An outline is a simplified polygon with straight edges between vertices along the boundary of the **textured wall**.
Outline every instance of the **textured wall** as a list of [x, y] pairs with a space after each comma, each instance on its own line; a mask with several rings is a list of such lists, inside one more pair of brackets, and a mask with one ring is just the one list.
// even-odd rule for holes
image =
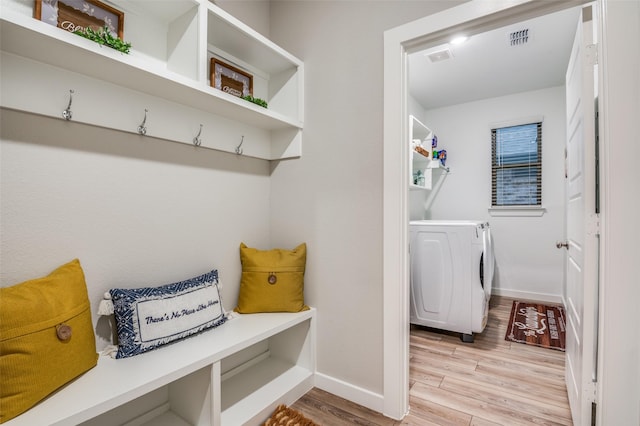
[[318, 308], [318, 371], [333, 392], [351, 387], [354, 392], [381, 394], [383, 389], [382, 233], [383, 133], [383, 31], [452, 6], [457, 2], [373, 1], [272, 1], [270, 34], [272, 39], [305, 62], [305, 122], [302, 159], [274, 163], [272, 175], [272, 242], [289, 245], [305, 239], [309, 246], [309, 259], [306, 280], [308, 302]]
[[1, 110], [0, 168], [0, 284], [7, 286], [46, 274], [61, 264], [78, 257], [84, 268], [100, 347], [108, 343], [109, 331], [96, 314], [103, 293], [113, 287], [138, 287], [163, 284], [192, 277], [218, 267], [223, 286], [223, 304], [229, 310], [236, 305], [240, 277], [239, 242], [265, 247], [269, 245], [269, 162], [208, 150], [198, 150], [191, 146], [8, 110]]

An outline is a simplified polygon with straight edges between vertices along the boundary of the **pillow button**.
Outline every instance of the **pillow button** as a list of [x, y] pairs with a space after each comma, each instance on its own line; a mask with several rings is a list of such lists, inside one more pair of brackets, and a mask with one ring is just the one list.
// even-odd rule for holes
[[277, 282], [277, 278], [275, 274], [273, 273], [271, 273], [268, 278], [268, 280], [269, 284], [273, 285]]
[[56, 333], [59, 340], [65, 342], [71, 339], [72, 331], [71, 327], [65, 324], [61, 324], [56, 327]]

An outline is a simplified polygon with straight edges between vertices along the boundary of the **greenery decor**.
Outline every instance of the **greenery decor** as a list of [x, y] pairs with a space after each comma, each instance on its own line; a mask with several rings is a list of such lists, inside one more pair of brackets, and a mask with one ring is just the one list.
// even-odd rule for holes
[[101, 45], [105, 45], [126, 54], [130, 53], [131, 43], [125, 42], [111, 34], [107, 26], [106, 26], [100, 30], [94, 30], [88, 27], [76, 30], [74, 33], [93, 41]]
[[246, 95], [248, 96], [244, 96], [243, 99], [256, 104], [265, 108], [267, 108], [268, 105], [267, 102], [259, 98], [256, 98], [250, 95]]

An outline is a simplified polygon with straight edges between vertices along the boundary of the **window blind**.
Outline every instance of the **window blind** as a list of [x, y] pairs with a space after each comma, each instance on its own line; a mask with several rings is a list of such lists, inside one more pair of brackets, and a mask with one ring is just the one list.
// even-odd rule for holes
[[541, 191], [542, 175], [541, 150], [542, 122], [492, 129], [492, 206], [541, 206]]

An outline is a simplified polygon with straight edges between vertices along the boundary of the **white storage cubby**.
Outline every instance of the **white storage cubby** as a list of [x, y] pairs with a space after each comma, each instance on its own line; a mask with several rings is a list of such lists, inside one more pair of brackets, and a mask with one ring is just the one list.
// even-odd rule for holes
[[[416, 151], [412, 151], [410, 161], [412, 170], [411, 175], [410, 189], [414, 189], [418, 190], [423, 189], [431, 189], [432, 185], [432, 176], [429, 171], [432, 161], [426, 156]], [[416, 173], [419, 169], [423, 181], [416, 181]]]
[[[33, 18], [33, 1], [15, 0], [0, 0], [2, 11], [0, 18], [3, 81], [1, 106], [59, 118], [68, 100], [70, 90], [74, 90], [73, 121], [136, 133], [145, 109], [149, 110], [148, 135], [191, 145], [202, 123], [202, 147], [234, 152], [244, 135], [242, 154], [271, 160], [301, 156], [303, 117], [303, 85], [304, 67], [302, 62], [266, 38], [207, 0], [166, 0], [162, 1], [128, 0], [104, 1], [124, 13], [124, 40], [133, 44], [130, 54], [124, 54]], [[265, 108], [210, 87], [210, 59], [214, 56], [253, 75], [254, 81], [254, 96], [267, 101], [269, 106]], [[85, 105], [107, 104], [111, 110], [123, 109], [123, 119], [107, 118], [95, 109], [81, 108]], [[53, 69], [54, 80], [43, 73], [23, 77], [11, 69], [24, 67], [26, 63], [36, 68]], [[39, 80], [46, 76], [46, 84], [31, 85], [34, 79]], [[6, 68], [13, 80], [5, 82], [4, 73]]]
[[[432, 188], [432, 174], [431, 169], [434, 163], [438, 163], [432, 160], [432, 147], [431, 138], [433, 138], [433, 132], [415, 117], [410, 114], [409, 120], [410, 166], [410, 189], [421, 190]], [[419, 141], [421, 147], [426, 151], [424, 154], [414, 149], [414, 141]], [[422, 175], [425, 182], [415, 182], [415, 175], [419, 170]]]
[[6, 423], [7, 426], [56, 425], [110, 426], [116, 424], [131, 426], [220, 426], [256, 425], [264, 422], [279, 404], [291, 404], [313, 387], [315, 370], [315, 309], [298, 313], [269, 313], [240, 315], [218, 327], [140, 355], [118, 360], [105, 356], [99, 356], [98, 365], [64, 387], [31, 409]]

